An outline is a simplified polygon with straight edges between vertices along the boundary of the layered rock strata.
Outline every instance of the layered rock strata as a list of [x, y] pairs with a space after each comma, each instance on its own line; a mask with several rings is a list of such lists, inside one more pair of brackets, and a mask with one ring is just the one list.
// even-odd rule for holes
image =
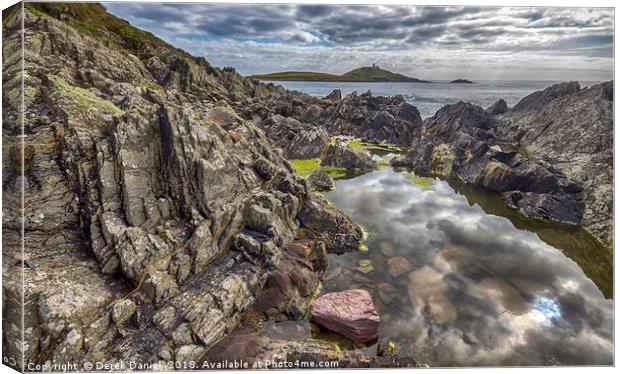
[[[19, 64], [21, 13], [17, 12], [4, 18], [5, 42], [3, 150], [4, 168], [3, 257], [17, 261], [5, 261], [3, 291], [5, 314], [3, 325], [5, 354], [20, 368], [22, 364], [104, 362], [110, 365], [123, 361], [148, 364], [175, 360], [181, 362], [194, 361], [237, 324], [243, 311], [253, 304], [260, 290], [287, 267], [298, 267], [313, 261], [308, 284], [295, 283], [297, 295], [285, 294], [287, 307], [309, 295], [325, 266], [325, 249], [338, 252], [358, 247], [361, 232], [346, 216], [309, 195], [306, 181], [294, 174], [292, 167], [272, 145], [259, 127], [237, 114], [234, 107], [239, 98], [259, 88], [230, 70], [213, 69], [205, 60], [188, 55], [106, 13], [102, 6], [77, 4], [37, 4], [37, 9], [24, 12], [24, 146], [21, 150], [20, 96], [21, 76]], [[24, 183], [25, 245], [21, 255], [20, 184]], [[300, 244], [318, 250], [309, 260], [303, 252], [297, 264], [292, 259]], [[24, 325], [21, 324], [21, 286], [25, 292]], [[300, 229], [313, 238], [296, 241]], [[330, 227], [331, 232], [319, 231], [322, 223]], [[24, 256], [29, 265], [22, 270]]]

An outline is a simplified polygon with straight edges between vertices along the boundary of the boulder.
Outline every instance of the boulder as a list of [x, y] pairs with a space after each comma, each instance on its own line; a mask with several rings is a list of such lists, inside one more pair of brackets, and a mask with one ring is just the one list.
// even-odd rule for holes
[[316, 237], [321, 239], [324, 243], [328, 252], [340, 254], [347, 252], [358, 250], [363, 234], [362, 230], [358, 225], [354, 224], [348, 216], [336, 209], [330, 206], [325, 199], [318, 195], [313, 195], [306, 200], [298, 215], [302, 227], [311, 231]]
[[272, 143], [283, 150], [283, 155], [288, 159], [305, 159], [318, 158], [322, 150], [329, 140], [329, 136], [323, 128], [314, 124], [301, 122], [297, 119], [276, 114], [259, 124]]
[[362, 169], [371, 169], [375, 167], [375, 163], [369, 155], [362, 151], [351, 148], [345, 143], [338, 141], [328, 145], [320, 164], [321, 166]]
[[327, 191], [335, 189], [335, 185], [334, 181], [330, 175], [326, 171], [322, 170], [317, 170], [311, 174], [307, 179], [310, 187], [316, 190], [321, 191]]
[[328, 293], [320, 297], [313, 302], [310, 307], [311, 315], [311, 320], [323, 327], [343, 335], [357, 343], [366, 343], [374, 341], [378, 338], [378, 330], [380, 319], [373, 302], [371, 294], [368, 291], [359, 289], [350, 289], [345, 291]]
[[327, 267], [327, 255], [324, 244], [321, 240], [299, 239], [285, 246], [282, 256], [275, 271], [271, 275], [258, 297], [254, 305], [254, 309], [271, 319], [282, 320], [303, 318], [306, 312], [307, 302], [317, 287]]

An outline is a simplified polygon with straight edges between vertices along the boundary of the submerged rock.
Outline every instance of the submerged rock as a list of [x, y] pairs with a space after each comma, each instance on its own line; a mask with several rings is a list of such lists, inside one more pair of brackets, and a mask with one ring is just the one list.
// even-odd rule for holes
[[389, 272], [394, 279], [405, 273], [409, 272], [411, 269], [411, 263], [405, 258], [401, 256], [393, 257], [388, 260], [388, 268]]
[[372, 297], [368, 291], [357, 289], [350, 289], [345, 291], [328, 293], [320, 297], [313, 302], [310, 307], [312, 321], [330, 330], [341, 334], [355, 342], [360, 343], [366, 343], [376, 340], [378, 336], [378, 328], [380, 319], [373, 302]]

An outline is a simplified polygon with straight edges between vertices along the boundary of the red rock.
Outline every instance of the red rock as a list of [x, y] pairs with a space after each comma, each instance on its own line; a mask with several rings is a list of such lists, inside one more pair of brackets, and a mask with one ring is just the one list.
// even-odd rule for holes
[[345, 336], [353, 341], [357, 343], [366, 343], [377, 339], [380, 320], [379, 316], [375, 308], [371, 295], [368, 291], [360, 289], [350, 289], [345, 291], [328, 293], [318, 298], [310, 305], [311, 317], [312, 321], [330, 330]]

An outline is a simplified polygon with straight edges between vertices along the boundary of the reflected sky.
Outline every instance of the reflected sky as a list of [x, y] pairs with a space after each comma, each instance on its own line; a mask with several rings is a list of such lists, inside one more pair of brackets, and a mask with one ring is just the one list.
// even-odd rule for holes
[[[337, 189], [326, 194], [327, 198], [369, 232], [366, 244], [369, 250], [337, 256], [332, 254], [322, 292], [358, 287], [372, 291], [381, 317], [380, 338], [395, 340], [402, 354], [411, 355], [434, 366], [495, 365], [558, 365], [613, 364], [613, 301], [606, 298], [599, 288], [584, 272], [580, 266], [561, 251], [546, 243], [534, 232], [517, 228], [508, 218], [487, 213], [480, 205], [471, 203], [466, 196], [458, 193], [445, 181], [415, 177], [406, 172], [399, 173], [387, 168], [351, 179], [336, 181]], [[393, 278], [389, 271], [388, 258], [403, 257], [408, 263], [409, 270]], [[361, 272], [358, 264], [361, 259], [372, 260], [372, 271]], [[574, 235], [568, 229], [565, 236]]]

